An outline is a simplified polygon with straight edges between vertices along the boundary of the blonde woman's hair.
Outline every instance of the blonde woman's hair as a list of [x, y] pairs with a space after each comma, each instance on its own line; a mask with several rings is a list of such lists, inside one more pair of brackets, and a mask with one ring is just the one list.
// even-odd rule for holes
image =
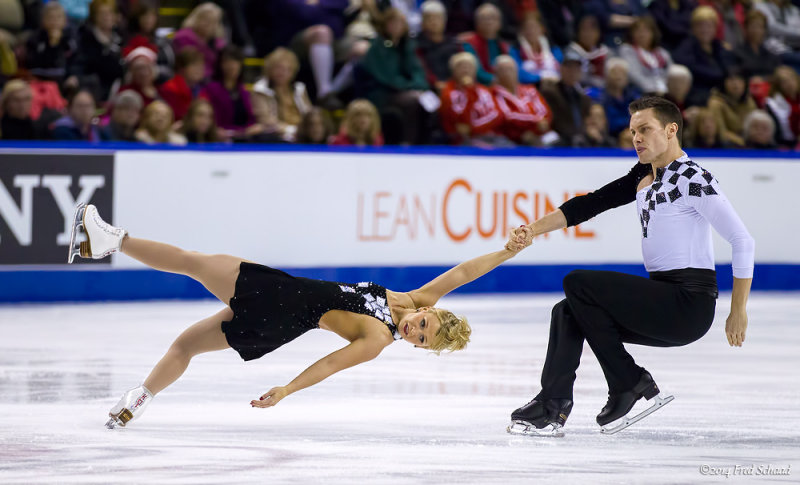
[[0, 112], [5, 111], [8, 100], [12, 94], [25, 90], [31, 91], [29, 84], [25, 81], [21, 79], [14, 79], [7, 82], [4, 88], [0, 94]]
[[195, 24], [200, 16], [208, 14], [212, 14], [216, 16], [219, 21], [217, 32], [215, 33], [215, 37], [218, 38], [224, 37], [224, 28], [222, 24], [223, 14], [223, 10], [217, 5], [211, 2], [204, 2], [193, 9], [187, 17], [183, 20], [181, 27], [186, 28], [194, 29]]
[[693, 25], [698, 22], [703, 21], [712, 21], [716, 26], [719, 22], [719, 18], [715, 10], [711, 7], [706, 5], [696, 7], [692, 12], [691, 17], [691, 24]]
[[265, 57], [264, 61], [263, 72], [265, 78], [269, 79], [269, 72], [276, 63], [283, 61], [288, 62], [292, 71], [292, 77], [295, 77], [299, 69], [299, 61], [296, 54], [287, 48], [282, 47], [278, 47]]
[[356, 116], [362, 113], [368, 113], [372, 122], [371, 127], [366, 140], [369, 144], [373, 144], [377, 140], [381, 133], [381, 124], [378, 112], [374, 105], [369, 101], [365, 99], [356, 99], [348, 105], [343, 123], [345, 133], [350, 137], [353, 130]]
[[461, 350], [466, 347], [471, 333], [471, 329], [465, 316], [458, 316], [447, 310], [436, 308], [430, 308], [428, 311], [435, 314], [441, 323], [440, 328], [431, 340], [431, 344], [428, 348], [438, 355], [444, 350], [454, 351]]

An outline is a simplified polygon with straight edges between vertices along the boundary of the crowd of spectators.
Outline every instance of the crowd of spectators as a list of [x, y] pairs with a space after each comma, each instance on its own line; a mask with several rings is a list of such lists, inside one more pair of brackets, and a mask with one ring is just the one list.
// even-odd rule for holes
[[[193, 143], [289, 143], [367, 146], [449, 144], [489, 147], [533, 146], [630, 147], [628, 103], [645, 93], [663, 96], [677, 104], [685, 117], [684, 146], [702, 148], [797, 148], [800, 135], [800, 0], [390, 0], [220, 0], [196, 4], [176, 28], [163, 27], [165, 0], [0, 0], [0, 140], [71, 140], [182, 144]], [[247, 70], [256, 60], [260, 74]]]

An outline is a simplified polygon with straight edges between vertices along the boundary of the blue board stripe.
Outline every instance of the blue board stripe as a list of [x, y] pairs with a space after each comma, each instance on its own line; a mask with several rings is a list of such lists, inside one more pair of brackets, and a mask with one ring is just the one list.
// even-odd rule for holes
[[[212, 297], [200, 284], [187, 277], [150, 270], [34, 270], [0, 271], [0, 303], [78, 301], [119, 301], [165, 299], [200, 299]], [[576, 268], [615, 271], [646, 276], [643, 266], [636, 264], [597, 264], [591, 265], [512, 265], [502, 266], [485, 276], [459, 289], [458, 293], [562, 292], [561, 281], [568, 272]], [[282, 268], [293, 275], [344, 282], [373, 281], [399, 291], [405, 291], [416, 288], [445, 271], [449, 267], [427, 266], [404, 267]], [[757, 264], [755, 270], [753, 290], [800, 291], [800, 264]], [[724, 291], [732, 287], [731, 265], [720, 265], [717, 269], [720, 289]]]

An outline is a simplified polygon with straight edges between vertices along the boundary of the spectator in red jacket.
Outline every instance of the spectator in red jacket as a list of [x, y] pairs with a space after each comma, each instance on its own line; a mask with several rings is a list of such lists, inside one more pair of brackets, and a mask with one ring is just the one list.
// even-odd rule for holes
[[202, 88], [202, 82], [205, 76], [205, 63], [203, 53], [192, 47], [186, 47], [179, 52], [176, 59], [176, 75], [171, 79], [160, 86], [158, 90], [161, 97], [173, 110], [176, 120], [182, 120], [193, 100], [197, 98]]
[[377, 109], [372, 103], [365, 99], [356, 99], [349, 104], [342, 124], [340, 133], [329, 140], [329, 145], [352, 146], [383, 146], [383, 137], [381, 131], [381, 124]]
[[477, 63], [474, 56], [466, 51], [452, 56], [449, 62], [452, 74], [452, 78], [445, 86], [442, 92], [440, 113], [444, 130], [451, 138], [454, 143], [479, 143], [497, 137], [495, 130], [503, 121], [502, 116], [489, 89], [475, 82]]
[[518, 80], [518, 70], [516, 62], [510, 55], [500, 55], [495, 62], [495, 73], [497, 82], [492, 88], [496, 102], [503, 116], [503, 121], [500, 131], [507, 137], [516, 143], [532, 146], [542, 146], [541, 136], [550, 131], [550, 122], [552, 114], [547, 104], [534, 86], [520, 84]]

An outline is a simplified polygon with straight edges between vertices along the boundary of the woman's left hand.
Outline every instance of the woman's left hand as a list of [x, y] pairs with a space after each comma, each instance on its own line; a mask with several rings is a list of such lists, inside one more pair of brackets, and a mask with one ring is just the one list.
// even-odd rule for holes
[[505, 249], [516, 253], [529, 246], [532, 242], [532, 231], [530, 227], [526, 225], [524, 225], [514, 229], [510, 232], [508, 241], [505, 246]]
[[259, 408], [263, 408], [272, 407], [289, 394], [288, 389], [282, 385], [271, 389], [266, 393], [259, 398], [261, 399], [251, 401], [251, 406]]

